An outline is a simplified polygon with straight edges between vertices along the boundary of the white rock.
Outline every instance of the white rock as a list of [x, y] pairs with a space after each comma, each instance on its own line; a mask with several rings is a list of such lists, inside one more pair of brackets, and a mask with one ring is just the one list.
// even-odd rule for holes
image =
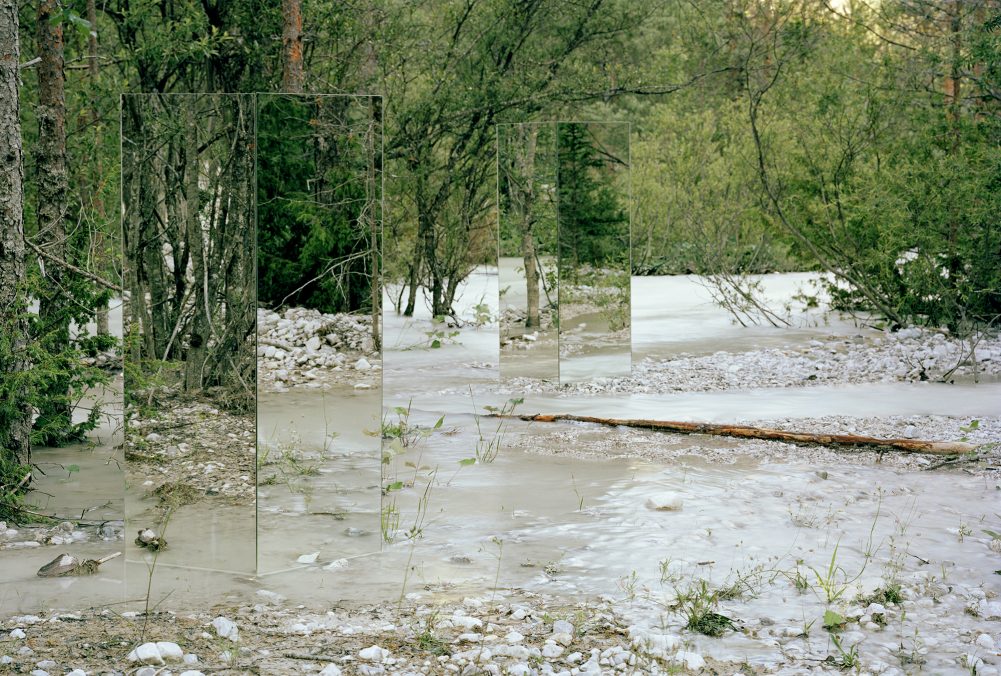
[[553, 624], [553, 633], [556, 634], [563, 633], [573, 635], [575, 630], [574, 625], [568, 621], [564, 620], [556, 620]]
[[26, 633], [20, 628], [16, 628], [9, 633], [10, 637], [14, 639], [22, 639], [26, 638]]
[[371, 364], [363, 357], [358, 359], [354, 366], [356, 370], [362, 371], [371, 370]]
[[328, 664], [319, 672], [320, 676], [341, 676], [342, 672], [340, 668], [331, 662], [330, 664]]
[[667, 493], [649, 498], [646, 502], [646, 506], [650, 509], [658, 511], [677, 511], [682, 509], [683, 505], [683, 500], [680, 495], [672, 493]]
[[381, 662], [389, 656], [391, 652], [376, 645], [360, 650], [358, 654], [361, 659], [374, 662]]
[[157, 642], [156, 647], [161, 657], [165, 661], [182, 661], [184, 654], [178, 644], [171, 642]]
[[186, 664], [192, 665], [193, 664], [197, 664], [199, 660], [197, 655], [189, 653], [183, 656], [182, 661]]
[[975, 642], [977, 646], [989, 651], [994, 650], [995, 646], [994, 639], [990, 635], [986, 634], [980, 634], [977, 638]]
[[319, 348], [321, 343], [321, 339], [317, 336], [313, 336], [306, 341], [306, 349], [311, 352], [316, 352]]
[[991, 621], [1001, 620], [1001, 602], [993, 601], [981, 600], [977, 606], [978, 615], [982, 618]]
[[203, 672], [196, 670], [187, 670], [183, 672], [178, 676], [206, 676]]
[[164, 661], [159, 652], [156, 643], [148, 642], [139, 646], [128, 654], [127, 659], [133, 662], [139, 662], [143, 664], [162, 665]]
[[680, 650], [674, 655], [674, 659], [676, 662], [683, 663], [688, 670], [697, 672], [705, 666], [705, 661], [701, 655], [697, 653]]
[[14, 659], [8, 655], [2, 655], [4, 656], [0, 656], [0, 665], [4, 665], [13, 663]]
[[564, 652], [563, 648], [555, 643], [546, 643], [542, 649], [542, 656], [548, 659], [553, 659], [559, 657]]
[[66, 676], [87, 676], [86, 672], [83, 670], [76, 668], [78, 669], [74, 669], [66, 674]]
[[45, 659], [40, 661], [35, 664], [40, 669], [49, 669], [53, 668], [58, 664], [53, 660], [49, 659]]
[[215, 628], [217, 635], [223, 638], [228, 638], [233, 641], [237, 641], [239, 638], [239, 631], [237, 626], [233, 621], [221, 616], [218, 616], [212, 622], [212, 626]]
[[297, 563], [310, 564], [315, 563], [320, 555], [318, 551], [311, 554], [306, 554], [302, 555], [297, 558]]
[[525, 637], [520, 633], [516, 631], [511, 631], [505, 636], [505, 640], [509, 643], [514, 644], [519, 643], [523, 641]]
[[37, 669], [30, 672], [30, 676], [50, 676], [49, 672], [41, 669]]

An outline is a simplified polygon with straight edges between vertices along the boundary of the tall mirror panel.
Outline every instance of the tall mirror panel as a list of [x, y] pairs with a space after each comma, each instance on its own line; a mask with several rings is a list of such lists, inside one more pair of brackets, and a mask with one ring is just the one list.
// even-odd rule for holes
[[128, 582], [129, 598], [148, 596], [154, 602], [169, 595], [180, 597], [213, 586], [212, 571], [255, 573], [256, 546], [255, 465], [256, 421], [256, 300], [254, 95], [136, 94], [122, 97], [122, 181], [125, 296], [126, 489]]
[[629, 123], [601, 122], [560, 122], [557, 126], [558, 163], [559, 329], [560, 380], [565, 383], [629, 375], [631, 371], [630, 309], [630, 289], [631, 255], [629, 201]]
[[497, 129], [498, 222], [499, 232], [500, 373], [502, 379], [525, 377], [557, 381], [559, 376], [557, 292], [556, 123], [498, 124]]
[[261, 573], [316, 567], [338, 575], [350, 572], [349, 559], [380, 550], [380, 476], [381, 350], [382, 102], [381, 97], [259, 94], [257, 101], [257, 195], [259, 259], [258, 276], [258, 460], [259, 564]]

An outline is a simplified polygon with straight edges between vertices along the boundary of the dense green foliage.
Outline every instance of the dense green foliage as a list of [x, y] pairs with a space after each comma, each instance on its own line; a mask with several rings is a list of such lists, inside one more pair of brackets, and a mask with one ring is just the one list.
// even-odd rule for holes
[[[369, 120], [369, 97], [302, 97], [263, 95], [258, 98], [257, 122], [258, 246], [259, 302], [265, 306], [305, 306], [331, 313], [371, 309], [371, 257], [365, 255], [370, 243], [370, 233], [363, 220], [371, 203], [366, 197], [368, 164], [366, 141], [370, 123], [378, 126], [378, 120]], [[375, 128], [374, 146], [382, 147]]]
[[579, 123], [570, 122], [558, 124], [558, 211], [561, 279], [566, 277], [566, 273], [586, 267], [629, 267], [629, 231], [627, 207], [628, 189], [621, 177], [628, 174], [628, 126], [623, 124]]

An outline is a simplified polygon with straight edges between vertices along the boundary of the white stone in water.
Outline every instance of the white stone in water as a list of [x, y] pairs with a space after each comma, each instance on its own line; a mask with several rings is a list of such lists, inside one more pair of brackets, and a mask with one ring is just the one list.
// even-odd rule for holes
[[297, 558], [297, 563], [308, 564], [312, 564], [316, 562], [319, 556], [319, 551], [310, 554], [306, 554], [302, 555]]
[[340, 668], [334, 664], [330, 663], [319, 672], [320, 676], [341, 676], [342, 672]]
[[360, 650], [358, 654], [360, 658], [366, 660], [374, 662], [381, 662], [389, 656], [390, 652], [376, 645]]
[[649, 498], [646, 502], [646, 506], [650, 509], [657, 511], [678, 511], [682, 509], [683, 505], [683, 500], [680, 495], [673, 493], [667, 493]]
[[363, 357], [358, 359], [354, 366], [355, 370], [365, 371], [371, 369], [371, 365], [368, 360]]
[[343, 558], [335, 560], [324, 566], [323, 570], [336, 570], [345, 567], [348, 563], [348, 559]]
[[221, 616], [218, 616], [212, 622], [212, 626], [215, 628], [217, 635], [223, 638], [228, 638], [233, 641], [237, 641], [239, 638], [239, 631], [237, 626], [233, 621]]

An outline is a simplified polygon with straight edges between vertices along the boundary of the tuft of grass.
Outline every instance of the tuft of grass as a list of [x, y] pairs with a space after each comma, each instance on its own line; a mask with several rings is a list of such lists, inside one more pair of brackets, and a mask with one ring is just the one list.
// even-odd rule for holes
[[900, 583], [890, 583], [876, 590], [870, 595], [859, 598], [860, 603], [867, 605], [873, 603], [885, 604], [889, 603], [900, 604], [904, 601]]
[[720, 637], [728, 630], [737, 628], [733, 620], [717, 611], [720, 598], [718, 590], [712, 589], [705, 579], [700, 579], [685, 589], [676, 591], [675, 609], [685, 618], [686, 622], [685, 628], [712, 637]]

